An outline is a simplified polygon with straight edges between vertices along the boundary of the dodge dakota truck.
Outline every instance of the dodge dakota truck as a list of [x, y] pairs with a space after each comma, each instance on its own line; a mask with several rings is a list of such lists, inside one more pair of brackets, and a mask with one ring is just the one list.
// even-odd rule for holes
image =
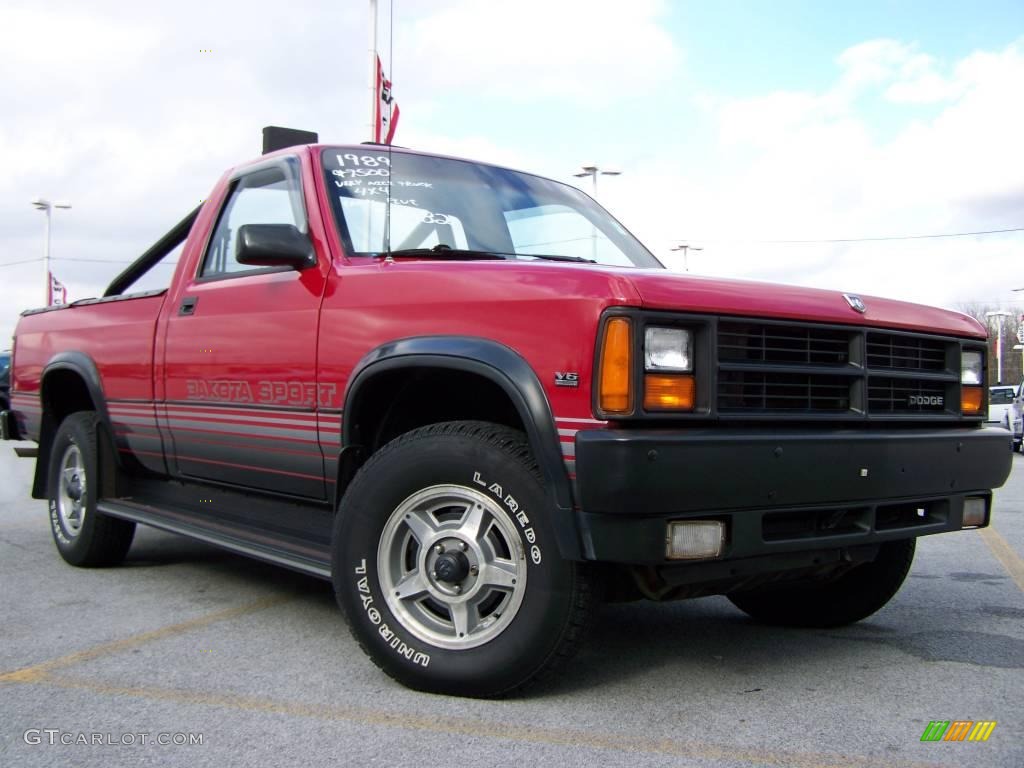
[[[670, 600], [720, 593], [760, 623], [827, 628], [861, 620], [887, 604], [907, 577], [918, 537], [989, 525], [993, 490], [1007, 479], [1012, 459], [1007, 431], [986, 427], [986, 331], [960, 313], [874, 297], [672, 273], [588, 195], [566, 184], [492, 165], [383, 146], [279, 145], [267, 153], [224, 174], [204, 202], [112, 281], [102, 297], [22, 313], [14, 337], [10, 408], [0, 418], [4, 438], [36, 441], [33, 498], [47, 499], [55, 549], [72, 566], [110, 566], [127, 557], [136, 524], [155, 526], [331, 581], [348, 625], [364, 651], [386, 674], [415, 689], [473, 696], [509, 695], [554, 669], [575, 651], [598, 600]], [[139, 281], [163, 262], [178, 260], [167, 288], [141, 291]]]

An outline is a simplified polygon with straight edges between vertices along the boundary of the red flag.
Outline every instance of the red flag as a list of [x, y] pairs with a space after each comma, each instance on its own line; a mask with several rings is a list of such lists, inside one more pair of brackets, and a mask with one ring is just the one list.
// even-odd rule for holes
[[67, 303], [67, 292], [66, 288], [52, 273], [48, 273], [49, 278], [48, 287], [48, 306], [59, 305], [63, 305]]
[[391, 81], [386, 78], [379, 55], [377, 59], [376, 86], [378, 97], [375, 115], [374, 141], [378, 143], [391, 144], [397, 127], [400, 111], [397, 103], [393, 98]]

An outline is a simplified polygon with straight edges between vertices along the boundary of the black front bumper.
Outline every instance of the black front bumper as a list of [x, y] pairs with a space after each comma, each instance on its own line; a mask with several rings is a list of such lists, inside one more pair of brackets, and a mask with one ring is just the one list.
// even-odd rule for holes
[[968, 428], [946, 429], [805, 430], [728, 429], [656, 430], [596, 430], [579, 432], [576, 437], [578, 519], [586, 558], [594, 560], [667, 565], [665, 541], [667, 523], [672, 520], [715, 519], [726, 521], [727, 541], [722, 560], [804, 551], [835, 549], [961, 529], [963, 502], [968, 495], [991, 499], [991, 490], [1004, 484], [1011, 467], [1010, 434], [1003, 429]]

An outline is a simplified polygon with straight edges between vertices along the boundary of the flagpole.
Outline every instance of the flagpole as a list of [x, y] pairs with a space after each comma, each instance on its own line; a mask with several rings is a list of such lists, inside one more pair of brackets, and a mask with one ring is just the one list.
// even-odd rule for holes
[[377, 112], [379, 105], [379, 96], [377, 92], [377, 36], [378, 4], [377, 0], [369, 0], [370, 6], [369, 41], [368, 59], [369, 63], [369, 74], [368, 85], [370, 98], [369, 127], [369, 135], [368, 140], [372, 142], [377, 140], [376, 132]]
[[45, 225], [44, 264], [44, 273], [46, 281], [46, 306], [50, 306], [52, 299], [52, 278], [50, 272], [50, 249], [51, 227], [51, 210], [52, 206], [48, 205], [45, 209]]

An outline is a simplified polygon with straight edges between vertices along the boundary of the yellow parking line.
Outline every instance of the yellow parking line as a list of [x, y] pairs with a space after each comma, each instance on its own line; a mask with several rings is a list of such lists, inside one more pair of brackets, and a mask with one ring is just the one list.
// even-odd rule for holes
[[[128, 687], [74, 677], [43, 675], [35, 683], [63, 688], [85, 690], [104, 695], [138, 697], [190, 705], [221, 707], [248, 712], [267, 713], [368, 726], [387, 727], [457, 736], [481, 737], [523, 743], [606, 750], [618, 752], [663, 755], [674, 757], [793, 768], [937, 768], [936, 764], [851, 755], [746, 748], [703, 742], [666, 739], [649, 739], [620, 734], [580, 730], [548, 729], [525, 724], [417, 714], [399, 710], [386, 710], [281, 701], [261, 697], [224, 693], [180, 690], [146, 686]], [[908, 744], [916, 740], [916, 732], [908, 736]]]
[[994, 529], [990, 526], [979, 530], [980, 534], [994, 556], [1003, 566], [1015, 582], [1020, 590], [1024, 592], [1024, 560], [1018, 555], [1004, 538]]
[[293, 599], [288, 596], [275, 596], [265, 598], [240, 606], [227, 609], [118, 640], [109, 642], [18, 670], [0, 674], [0, 682], [33, 682], [43, 678], [53, 671], [99, 657], [115, 653], [157, 640], [203, 627], [213, 623], [260, 611]]
[[278, 701], [266, 698], [213, 692], [187, 691], [146, 686], [129, 687], [92, 680], [53, 674], [58, 670], [233, 618], [257, 612], [291, 600], [290, 595], [266, 598], [86, 649], [18, 670], [0, 674], [0, 683], [30, 684], [87, 690], [101, 695], [138, 697], [194, 705], [212, 706], [250, 712], [264, 712], [307, 718], [404, 729], [450, 735], [473, 736], [517, 742], [670, 756], [674, 757], [802, 768], [935, 768], [934, 764], [846, 755], [733, 747], [705, 742], [648, 739], [621, 734], [539, 728], [523, 724], [419, 715], [407, 712]]

